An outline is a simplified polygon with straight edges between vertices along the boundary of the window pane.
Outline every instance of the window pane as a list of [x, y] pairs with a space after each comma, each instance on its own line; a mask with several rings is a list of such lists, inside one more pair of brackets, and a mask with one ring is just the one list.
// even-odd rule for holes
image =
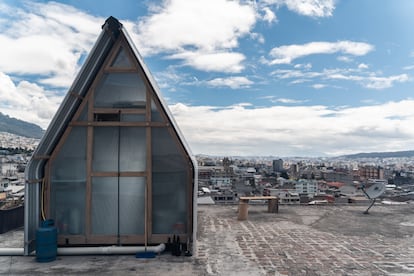
[[122, 114], [121, 112], [121, 121], [126, 122], [144, 122], [146, 121], [146, 117], [145, 114]]
[[95, 127], [94, 130], [93, 153], [93, 171], [108, 172], [118, 172], [118, 137], [119, 131], [117, 127]]
[[85, 192], [86, 182], [60, 182], [52, 181], [51, 194], [52, 199], [51, 210], [52, 217], [54, 218], [59, 234], [68, 234], [77, 235], [84, 234], [85, 210]]
[[153, 169], [152, 180], [153, 224], [153, 234], [178, 233], [182, 233], [186, 232], [188, 204], [187, 186], [189, 182], [187, 170], [188, 163], [179, 148], [166, 128], [152, 128], [152, 149], [153, 153], [152, 162]]
[[92, 227], [92, 234], [103, 235], [117, 235], [118, 229], [118, 177], [93, 177], [92, 182], [92, 209], [91, 213]]
[[131, 68], [133, 67], [124, 49], [122, 48], [120, 48], [114, 61], [111, 65], [111, 67], [124, 68]]
[[120, 172], [135, 171], [145, 171], [146, 167], [146, 128], [130, 127], [121, 127], [120, 130], [121, 134], [120, 145]]
[[76, 180], [85, 181], [86, 175], [86, 127], [73, 127], [71, 131], [56, 157], [52, 162], [52, 172], [51, 176], [52, 180], [61, 181]]
[[162, 173], [153, 173], [152, 177], [153, 183], [152, 187], [153, 191], [153, 228], [152, 232], [155, 234], [167, 234], [171, 233], [178, 234], [186, 232], [187, 212], [186, 179], [186, 174], [183, 172], [171, 173], [166, 172]]
[[60, 234], [84, 234], [85, 206], [86, 165], [86, 128], [82, 127], [74, 127], [71, 131], [57, 155], [55, 159], [51, 160], [51, 213], [51, 217], [54, 218]]
[[88, 107], [86, 104], [80, 115], [78, 119], [78, 121], [87, 121], [88, 119]]
[[119, 197], [120, 207], [120, 235], [129, 235], [144, 234], [145, 224], [145, 177], [120, 177], [120, 193]]
[[164, 121], [162, 117], [160, 112], [159, 112], [157, 107], [154, 101], [155, 100], [151, 100], [151, 121], [156, 122], [162, 122]]
[[146, 96], [146, 91], [144, 83], [137, 73], [121, 73], [117, 74], [105, 74], [95, 91], [94, 102], [95, 107], [116, 108], [145, 108]]
[[[140, 235], [144, 233], [145, 225], [145, 178], [141, 177], [119, 177], [119, 195], [118, 192], [118, 177], [94, 177], [92, 181], [92, 233], [96, 235], [118, 235], [118, 222], [119, 224], [119, 230], [121, 235]], [[118, 207], [119, 209], [119, 218], [118, 215]]]

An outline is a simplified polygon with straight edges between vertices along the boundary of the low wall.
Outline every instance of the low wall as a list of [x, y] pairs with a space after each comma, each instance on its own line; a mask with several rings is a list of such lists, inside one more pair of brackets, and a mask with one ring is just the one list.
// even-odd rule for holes
[[22, 204], [21, 206], [15, 207], [8, 209], [4, 210], [0, 210], [0, 234], [4, 233], [9, 231], [23, 226], [24, 224], [24, 207]]

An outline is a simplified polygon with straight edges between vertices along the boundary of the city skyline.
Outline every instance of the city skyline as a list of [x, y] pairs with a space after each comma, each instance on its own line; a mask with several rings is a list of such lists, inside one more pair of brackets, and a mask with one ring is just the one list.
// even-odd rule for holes
[[3, 50], [0, 54], [0, 112], [41, 126], [46, 128], [96, 40], [107, 17], [114, 16], [125, 26], [156, 80], [178, 124], [194, 154], [242, 156], [333, 156], [362, 152], [411, 151], [414, 140], [414, 99], [411, 94], [414, 65], [414, 40], [409, 29], [414, 20], [410, 14], [414, 7], [414, 2], [407, 0], [378, 2], [373, 0], [359, 1], [330, 0], [202, 1], [171, 0], [167, 1], [104, 1], [98, 5], [92, 0], [40, 1], [18, 1], [0, 0], [0, 41]]

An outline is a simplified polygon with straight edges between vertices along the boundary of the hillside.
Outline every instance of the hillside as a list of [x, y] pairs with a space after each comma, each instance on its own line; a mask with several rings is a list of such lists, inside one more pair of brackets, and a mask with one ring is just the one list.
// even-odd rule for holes
[[1, 113], [0, 114], [0, 132], [6, 132], [21, 136], [40, 139], [43, 135], [44, 134], [44, 130], [37, 125], [13, 118], [8, 116]]
[[414, 151], [397, 151], [395, 152], [380, 152], [362, 153], [354, 154], [341, 156], [341, 157], [350, 158], [395, 158], [410, 157], [414, 157]]

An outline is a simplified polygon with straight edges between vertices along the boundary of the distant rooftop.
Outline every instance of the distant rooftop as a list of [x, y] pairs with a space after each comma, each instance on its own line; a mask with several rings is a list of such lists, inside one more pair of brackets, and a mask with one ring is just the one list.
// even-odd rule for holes
[[[401, 205], [377, 205], [372, 208], [369, 215], [363, 215], [366, 205], [322, 206], [280, 206], [279, 213], [266, 213], [267, 206], [255, 205], [249, 207], [249, 215], [246, 221], [237, 221], [237, 206], [199, 206], [199, 227], [197, 257], [175, 257], [165, 253], [153, 259], [138, 259], [131, 255], [117, 256], [59, 256], [56, 261], [49, 263], [37, 263], [34, 257], [0, 257], [0, 274], [15, 275], [32, 275], [38, 273], [53, 275], [58, 274], [111, 274], [116, 273], [120, 275], [162, 275], [166, 273], [170, 275], [345, 275], [414, 275], [414, 220], [413, 203]], [[13, 246], [23, 246], [23, 238], [22, 231], [12, 231], [0, 236], [0, 247]]]

